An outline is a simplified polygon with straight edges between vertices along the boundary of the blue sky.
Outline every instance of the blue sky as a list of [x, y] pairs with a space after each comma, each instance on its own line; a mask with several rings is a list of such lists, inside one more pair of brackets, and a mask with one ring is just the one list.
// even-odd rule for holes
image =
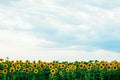
[[[94, 52], [94, 54], [94, 58], [93, 58], [85, 57], [85, 60], [94, 59], [105, 59], [105, 55], [111, 54], [112, 59], [110, 57], [109, 60], [115, 59], [119, 59], [120, 55], [120, 35], [119, 37], [120, 31], [120, 1], [118, 0], [86, 0], [48, 0], [0, 0], [0, 54], [5, 53], [4, 57], [9, 56], [11, 55], [9, 54], [16, 54], [16, 57], [24, 55], [19, 53], [25, 53], [29, 54], [29, 56], [34, 53], [36, 53], [36, 55], [40, 54], [41, 52], [50, 55], [48, 54], [53, 55], [52, 53], [61, 55], [61, 51], [63, 52], [62, 57], [63, 56], [68, 53], [75, 57], [76, 57], [76, 55], [84, 53], [84, 55], [89, 55], [87, 54], [93, 55]], [[100, 56], [102, 57], [100, 58], [95, 58], [96, 56], [95, 55]], [[63, 58], [67, 60], [69, 60], [69, 56], [68, 59], [65, 57]], [[100, 52], [104, 54], [99, 54]], [[113, 58], [113, 55], [117, 55], [115, 56]], [[61, 56], [61, 60], [63, 60], [62, 58]]]

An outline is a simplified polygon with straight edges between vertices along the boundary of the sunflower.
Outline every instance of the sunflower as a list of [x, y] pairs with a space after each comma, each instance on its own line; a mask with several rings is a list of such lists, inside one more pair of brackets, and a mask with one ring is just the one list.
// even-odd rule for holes
[[56, 72], [55, 69], [51, 69], [50, 71], [53, 76]]
[[71, 69], [74, 70], [76, 70], [76, 66], [75, 65], [71, 65]]
[[34, 74], [37, 74], [38, 73], [38, 69], [34, 69]]
[[66, 72], [69, 72], [70, 68], [68, 66], [66, 69]]
[[32, 64], [33, 69], [34, 68], [37, 68], [37, 64], [33, 63], [35, 64]]
[[4, 68], [8, 68], [8, 64], [4, 64], [4, 66], [3, 64]]
[[20, 64], [22, 64], [22, 60], [20, 60]]
[[101, 70], [105, 69], [104, 68], [104, 65], [100, 65], [99, 68]]
[[100, 65], [105, 66], [106, 66], [107, 62], [103, 61], [103, 63], [102, 61]]
[[12, 73], [15, 71], [14, 67], [11, 67], [10, 70], [11, 74]]
[[62, 76], [63, 72], [61, 71], [60, 70], [59, 75]]
[[49, 64], [51, 63], [47, 63], [47, 66], [51, 65]]
[[5, 74], [7, 74], [8, 70], [6, 69], [4, 69], [2, 73]]
[[96, 62], [94, 65], [93, 63], [93, 67], [97, 67]]
[[62, 68], [62, 64], [58, 64], [57, 68], [58, 66], [58, 68]]
[[92, 67], [92, 63], [89, 63], [86, 65]]
[[79, 69], [83, 69], [84, 68], [84, 64], [82, 63], [79, 64]]
[[12, 63], [11, 66], [14, 67], [15, 65], [16, 64]]
[[83, 68], [85, 69], [86, 68], [86, 64], [82, 64], [85, 66]]
[[93, 68], [91, 66], [87, 66], [87, 70], [89, 71]]
[[34, 69], [31, 67], [29, 67], [29, 71], [32, 71]]
[[14, 63], [13, 59], [11, 62], [12, 63]]
[[58, 70], [56, 67], [55, 69], [56, 73]]
[[27, 60], [25, 62], [27, 63], [31, 61]]
[[65, 64], [61, 64], [61, 68], [64, 68], [65, 66]]
[[25, 73], [29, 73], [29, 68], [26, 68], [24, 69]]
[[112, 66], [111, 68], [111, 65], [108, 65], [107, 68], [108, 71], [111, 70]]
[[115, 64], [112, 68], [113, 70], [117, 70], [118, 68]]
[[4, 62], [4, 59], [0, 58], [0, 63]]
[[22, 67], [23, 68], [27, 67], [26, 66], [23, 62]]
[[42, 60], [38, 60], [38, 63], [42, 62], [40, 61]]
[[50, 63], [49, 68], [50, 69], [54, 68], [53, 67]]
[[20, 65], [16, 65], [16, 70], [20, 70], [21, 66]]
[[44, 65], [41, 61], [40, 66], [42, 69], [44, 66]]

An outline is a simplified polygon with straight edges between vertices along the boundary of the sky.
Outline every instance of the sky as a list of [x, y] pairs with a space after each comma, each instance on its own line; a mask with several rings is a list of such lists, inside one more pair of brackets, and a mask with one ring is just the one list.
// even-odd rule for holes
[[120, 7], [120, 0], [48, 0], [0, 0], [0, 57], [4, 58], [8, 57], [11, 59], [21, 59], [25, 60], [28, 59], [32, 60], [36, 60], [40, 59], [46, 61], [51, 61], [55, 60], [64, 61], [74, 61], [78, 60], [82, 61], [97, 60], [105, 60], [109, 61], [114, 60], [120, 60]]

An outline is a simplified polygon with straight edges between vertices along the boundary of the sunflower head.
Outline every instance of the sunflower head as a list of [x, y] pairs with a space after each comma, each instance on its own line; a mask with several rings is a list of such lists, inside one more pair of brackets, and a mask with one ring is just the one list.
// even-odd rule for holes
[[34, 74], [37, 74], [38, 73], [38, 69], [34, 69]]
[[16, 70], [20, 70], [21, 66], [20, 65], [16, 65]]
[[84, 68], [84, 64], [80, 63], [79, 65], [79, 69], [83, 69]]
[[31, 67], [29, 67], [29, 71], [32, 71], [34, 69]]
[[107, 68], [108, 71], [111, 70], [112, 66], [110, 65], [108, 65]]
[[0, 58], [0, 63], [3, 63], [4, 61], [4, 59]]
[[76, 66], [75, 65], [71, 65], [71, 69], [74, 70], [76, 70]]
[[50, 71], [53, 76], [56, 72], [55, 69], [51, 69]]
[[54, 68], [53, 67], [50, 63], [49, 68], [50, 69]]
[[59, 75], [62, 76], [63, 72], [61, 71], [60, 70]]
[[32, 66], [33, 68], [37, 68], [37, 64], [34, 63]]
[[10, 70], [11, 73], [15, 72], [15, 71], [14, 67], [11, 67]]
[[25, 73], [29, 73], [29, 68], [25, 68], [24, 72], [25, 70]]
[[115, 64], [112, 68], [113, 70], [117, 70], [118, 68]]
[[8, 64], [5, 63], [4, 66], [4, 68], [8, 68]]
[[66, 70], [66, 72], [69, 72], [70, 71], [70, 67], [67, 67]]
[[3, 69], [3, 73], [2, 71], [3, 74], [7, 74], [8, 70], [7, 69]]
[[103, 64], [102, 66], [101, 64], [99, 67], [100, 70], [103, 70], [104, 68]]
[[92, 63], [89, 63], [86, 65], [92, 67]]
[[91, 66], [87, 66], [87, 70], [89, 71], [93, 68]]

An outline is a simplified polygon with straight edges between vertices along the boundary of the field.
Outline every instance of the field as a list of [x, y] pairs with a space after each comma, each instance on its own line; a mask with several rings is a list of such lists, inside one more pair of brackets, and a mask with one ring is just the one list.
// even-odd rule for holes
[[83, 61], [67, 62], [68, 61], [61, 62], [57, 61], [49, 62], [45, 62], [40, 60], [36, 61], [31, 61], [31, 62], [28, 60], [24, 61], [20, 60], [13, 61], [15, 60], [11, 60], [5, 59], [7, 60], [1, 59], [0, 60], [0, 80], [120, 80], [120, 62], [116, 61], [106, 62], [108, 61], [100, 61], [94, 60], [96, 61], [91, 60], [87, 62]]

